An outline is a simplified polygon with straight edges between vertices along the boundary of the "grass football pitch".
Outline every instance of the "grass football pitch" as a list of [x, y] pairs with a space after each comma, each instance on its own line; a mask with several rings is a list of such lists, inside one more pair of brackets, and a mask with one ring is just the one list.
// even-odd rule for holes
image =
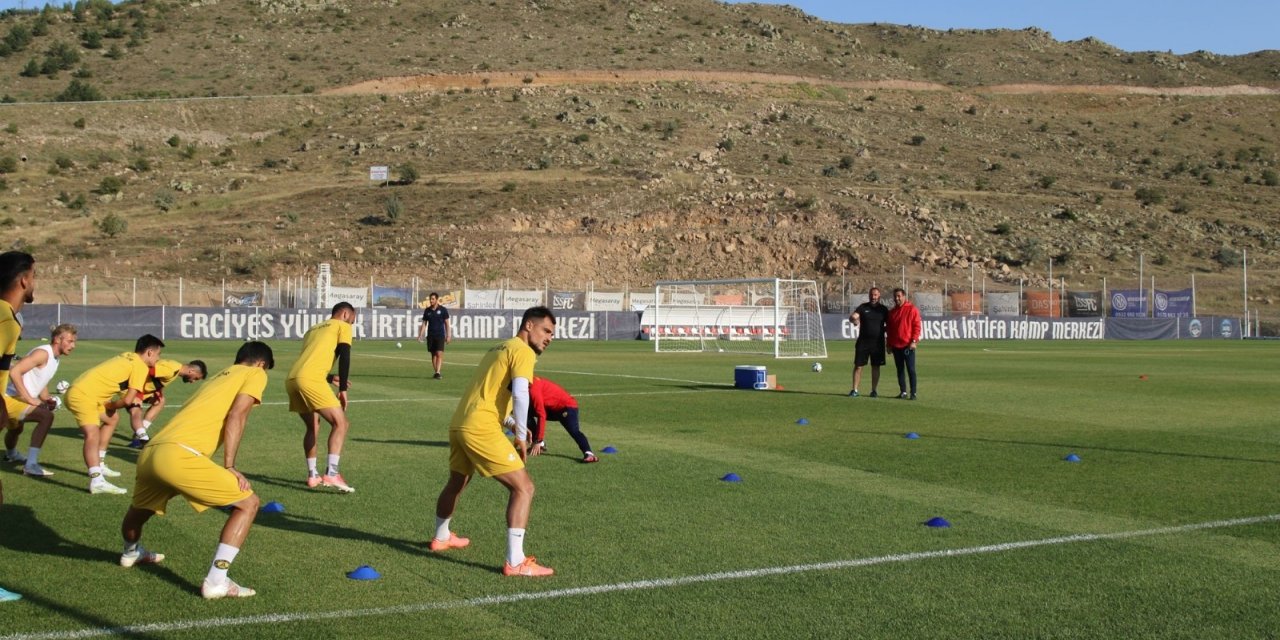
[[[427, 353], [418, 343], [356, 342], [349, 437], [341, 468], [356, 494], [305, 489], [299, 420], [287, 412], [282, 383], [300, 343], [280, 341], [265, 403], [252, 413], [238, 463], [264, 501], [280, 501], [285, 512], [260, 514], [231, 575], [260, 594], [246, 600], [205, 602], [197, 594], [226, 516], [215, 510], [196, 516], [179, 497], [146, 527], [143, 544], [168, 556], [162, 565], [121, 569], [119, 527], [129, 496], [88, 495], [71, 415], [61, 412], [40, 461], [58, 474], [45, 481], [22, 477], [14, 465], [0, 464], [6, 502], [0, 510], [0, 584], [25, 598], [0, 605], [0, 638], [346, 638], [385, 637], [548, 638], [1275, 638], [1280, 631], [1280, 342], [927, 342], [919, 352], [920, 400], [898, 401], [891, 361], [874, 400], [867, 370], [860, 398], [847, 398], [852, 343], [832, 343], [822, 373], [810, 372], [811, 362], [713, 354], [654, 354], [647, 343], [554, 343], [538, 364], [539, 372], [576, 394], [599, 464], [580, 464], [575, 446], [555, 422], [548, 429], [549, 454], [529, 463], [537, 488], [525, 549], [558, 574], [539, 580], [502, 577], [505, 491], [493, 480], [476, 478], [463, 497], [452, 528], [473, 541], [467, 549], [435, 555], [427, 550], [436, 495], [447, 476], [447, 421], [488, 342], [456, 342], [448, 348], [443, 380], [431, 380]], [[165, 357], [206, 360], [213, 371], [229, 365], [237, 343], [173, 341]], [[85, 341], [62, 364], [65, 379], [131, 346], [121, 342]], [[733, 390], [733, 368], [744, 364], [767, 365], [785, 391]], [[136, 456], [120, 429], [107, 458], [131, 490]], [[378, 580], [354, 581], [345, 575], [365, 564], [382, 574]], [[188, 398], [195, 385], [169, 388], [173, 406]], [[951, 522], [947, 529], [924, 526], [934, 516]]]

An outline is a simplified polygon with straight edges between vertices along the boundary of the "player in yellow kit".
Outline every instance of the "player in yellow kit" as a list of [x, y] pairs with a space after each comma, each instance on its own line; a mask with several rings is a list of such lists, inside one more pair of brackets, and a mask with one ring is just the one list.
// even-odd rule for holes
[[[341, 302], [332, 307], [331, 318], [310, 328], [304, 336], [301, 354], [291, 369], [285, 384], [289, 399], [290, 411], [299, 414], [305, 428], [303, 443], [308, 470], [307, 486], [313, 488], [319, 486], [331, 487], [347, 494], [355, 490], [346, 483], [339, 471], [339, 462], [349, 424], [346, 414], [352, 339], [352, 324], [356, 318], [355, 308], [349, 303]], [[327, 443], [327, 468], [322, 477], [317, 468], [317, 444], [320, 416], [332, 426]], [[338, 362], [337, 395], [330, 388], [331, 378], [330, 374], [335, 358]]]
[[[244, 343], [237, 352], [235, 364], [217, 374], [189, 399], [163, 430], [149, 442], [139, 457], [134, 497], [121, 525], [124, 547], [120, 560], [121, 567], [159, 563], [165, 556], [145, 549], [139, 543], [144, 525], [155, 514], [164, 514], [168, 501], [181, 494], [198, 513], [212, 507], [230, 507], [230, 514], [223, 528], [211, 567], [202, 585], [201, 594], [206, 599], [253, 596], [255, 591], [229, 580], [228, 571], [244, 542], [258, 511], [260, 501], [243, 474], [235, 468], [240, 445], [250, 411], [260, 403], [274, 362], [272, 350], [263, 342]], [[223, 450], [223, 464], [214, 463], [213, 456], [220, 445]]]
[[[17, 343], [21, 333], [21, 326], [17, 314], [25, 304], [33, 301], [35, 286], [34, 259], [30, 254], [18, 251], [11, 251], [0, 254], [0, 349], [4, 349], [0, 357], [0, 390], [8, 385], [10, 365], [16, 353]], [[0, 602], [19, 600], [20, 595], [0, 588]], [[10, 418], [9, 412], [0, 401], [0, 425], [7, 425]], [[0, 482], [0, 506], [3, 506], [3, 486]]]
[[[166, 403], [164, 388], [179, 378], [185, 383], [197, 382], [207, 377], [207, 366], [202, 360], [194, 360], [187, 364], [182, 364], [179, 360], [159, 360], [150, 370], [148, 379], [138, 399], [129, 408], [130, 423], [133, 429], [133, 438], [129, 445], [132, 448], [142, 448], [149, 439], [147, 431]], [[144, 412], [143, 404], [149, 405]]]
[[[546, 306], [527, 308], [516, 336], [490, 349], [482, 359], [477, 371], [458, 404], [449, 426], [450, 476], [437, 501], [435, 534], [430, 543], [430, 550], [441, 551], [469, 546], [469, 540], [452, 533], [449, 526], [460, 497], [475, 472], [496, 480], [509, 490], [507, 510], [508, 535], [507, 558], [502, 572], [508, 576], [549, 576], [555, 572], [523, 553], [523, 541], [534, 492], [534, 484], [525, 467], [529, 386], [533, 378], [536, 359], [549, 345], [554, 335], [555, 317]], [[503, 417], [512, 404], [514, 408], [516, 438], [514, 443], [503, 434]]]
[[103, 460], [110, 439], [118, 420], [118, 411], [132, 405], [145, 385], [149, 370], [159, 359], [164, 344], [158, 337], [148, 334], [136, 340], [134, 352], [120, 354], [88, 370], [75, 379], [65, 395], [66, 405], [75, 418], [84, 437], [83, 455], [90, 479], [89, 491], [93, 494], [125, 494], [127, 490], [107, 482], [106, 477], [118, 477], [120, 473], [109, 468]]

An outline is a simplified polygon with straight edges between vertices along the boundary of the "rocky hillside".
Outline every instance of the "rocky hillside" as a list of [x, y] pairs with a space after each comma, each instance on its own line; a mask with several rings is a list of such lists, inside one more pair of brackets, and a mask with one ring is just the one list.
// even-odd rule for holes
[[[640, 286], [661, 278], [792, 274], [855, 282], [896, 276], [905, 267], [919, 283], [966, 282], [975, 271], [993, 283], [1042, 285], [1050, 259], [1071, 287], [1136, 277], [1139, 254], [1148, 275], [1182, 283], [1192, 272], [1218, 288], [1224, 312], [1238, 310], [1240, 257], [1248, 251], [1254, 301], [1264, 308], [1276, 296], [1280, 206], [1277, 172], [1280, 53], [1233, 57], [1127, 53], [1095, 41], [1061, 43], [1041, 31], [938, 32], [904, 26], [827, 24], [786, 8], [698, 1], [646, 2], [551, 0], [512, 3], [309, 0], [127, 2], [112, 10], [6, 14], [0, 32], [41, 32], [0, 60], [1, 90], [17, 103], [0, 105], [0, 219], [13, 243], [41, 257], [49, 287], [72, 287], [82, 273], [162, 279], [255, 281], [309, 273], [323, 260], [354, 281], [416, 277], [443, 285], [497, 281]], [[112, 101], [60, 103], [73, 82]], [[372, 165], [391, 166], [392, 185], [369, 182]], [[69, 60], [69, 68], [42, 71], [45, 59]], [[116, 99], [145, 96], [202, 97], [133, 101]]]

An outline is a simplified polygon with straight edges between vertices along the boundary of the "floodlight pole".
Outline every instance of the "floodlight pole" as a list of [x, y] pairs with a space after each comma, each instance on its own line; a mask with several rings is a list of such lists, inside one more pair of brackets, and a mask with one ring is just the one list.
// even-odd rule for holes
[[1245, 328], [1242, 334], [1247, 334], [1250, 321], [1250, 314], [1248, 302], [1248, 273], [1247, 266], [1248, 262], [1247, 255], [1247, 249], [1242, 249], [1243, 258], [1242, 263], [1243, 302], [1245, 323]]

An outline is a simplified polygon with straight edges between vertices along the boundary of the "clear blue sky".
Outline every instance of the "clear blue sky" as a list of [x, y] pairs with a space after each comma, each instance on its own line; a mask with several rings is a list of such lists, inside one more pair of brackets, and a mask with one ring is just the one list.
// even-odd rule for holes
[[943, 30], [950, 28], [1003, 28], [1020, 29], [1033, 26], [1049, 31], [1057, 40], [1066, 41], [1092, 36], [1119, 48], [1130, 51], [1172, 51], [1179, 54], [1202, 50], [1234, 55], [1269, 49], [1280, 49], [1280, 0], [879, 0], [791, 0], [784, 2], [756, 0], [768, 4], [789, 4], [824, 20], [854, 24], [877, 22], [920, 26]]
[[[1121, 49], [1132, 51], [1169, 51], [1187, 53], [1202, 49], [1218, 53], [1235, 55], [1266, 49], [1280, 49], [1280, 0], [877, 0], [792, 0], [786, 2], [822, 19], [845, 23], [880, 23], [909, 24], [943, 30], [950, 28], [1022, 28], [1034, 26], [1047, 30], [1058, 40], [1075, 40], [1091, 35]], [[20, 7], [37, 8], [47, 3], [43, 0], [0, 0], [0, 9]], [[60, 7], [66, 0], [52, 2]]]

